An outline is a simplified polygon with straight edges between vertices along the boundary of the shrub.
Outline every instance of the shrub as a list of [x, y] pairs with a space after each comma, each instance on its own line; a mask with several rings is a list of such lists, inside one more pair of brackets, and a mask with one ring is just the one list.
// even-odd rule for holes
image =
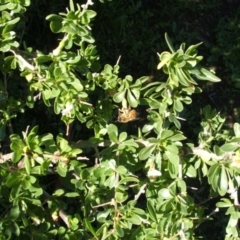
[[[1, 157], [0, 173], [1, 181], [1, 206], [0, 233], [1, 239], [55, 239], [190, 239], [197, 239], [200, 226], [222, 208], [227, 208], [228, 222], [226, 226], [226, 239], [238, 239], [239, 235], [238, 229], [239, 207], [237, 191], [239, 182], [240, 124], [234, 123], [233, 132], [223, 129], [225, 119], [207, 104], [202, 110], [197, 142], [191, 142], [183, 130], [186, 105], [192, 105], [192, 95], [202, 92], [198, 81], [220, 82], [220, 80], [212, 71], [199, 65], [203, 57], [198, 55], [197, 50], [201, 43], [187, 47], [183, 42], [177, 50], [166, 33], [164, 36], [169, 50], [158, 54], [159, 60], [157, 67], [162, 77], [158, 79], [150, 76], [134, 77], [128, 74], [120, 78], [120, 56], [115, 64], [102, 63], [91, 31], [92, 21], [97, 13], [90, 9], [93, 3], [89, 1], [83, 5], [76, 4], [71, 0], [68, 8], [65, 13], [47, 15], [46, 19], [50, 24], [50, 28], [60, 41], [49, 53], [45, 46], [40, 44], [42, 49], [26, 46], [17, 33], [24, 29], [24, 18], [27, 8], [34, 4], [29, 1], [5, 1], [1, 2], [1, 43], [0, 47], [2, 64], [0, 136], [3, 143], [4, 153]], [[205, 203], [212, 198], [218, 199], [211, 213], [205, 212]], [[200, 192], [210, 190], [210, 199], [201, 199]], [[31, 127], [27, 126], [31, 116], [38, 125], [31, 121]], [[37, 120], [39, 112], [45, 116]]]

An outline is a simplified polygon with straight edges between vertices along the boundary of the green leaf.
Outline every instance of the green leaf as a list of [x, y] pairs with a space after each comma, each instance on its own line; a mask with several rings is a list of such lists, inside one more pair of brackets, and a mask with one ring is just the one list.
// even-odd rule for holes
[[25, 145], [22, 139], [19, 139], [21, 138], [17, 135], [11, 135], [10, 137], [12, 142], [10, 146], [10, 147], [13, 151], [17, 151], [22, 150], [25, 146]]
[[[137, 240], [135, 239], [141, 240], [148, 239], [146, 238], [150, 236], [150, 235], [146, 229], [146, 233], [142, 231], [142, 226], [138, 226], [140, 227], [134, 228], [134, 231], [131, 232], [131, 235], [129, 240]], [[142, 238], [137, 237], [140, 236], [141, 234]], [[155, 233], [152, 235], [155, 236]]]
[[221, 146], [220, 149], [221, 151], [226, 152], [230, 152], [235, 151], [238, 147], [239, 149], [239, 144], [236, 142], [232, 142], [234, 143], [227, 143]]
[[[146, 218], [146, 214], [145, 210], [144, 210], [140, 208], [135, 207], [131, 209], [133, 210], [131, 211], [138, 215], [142, 218]], [[135, 206], [136, 205], [136, 201], [134, 200], [132, 200], [131, 205], [132, 207]]]
[[228, 208], [226, 212], [226, 215], [230, 215], [234, 214], [236, 210], [234, 206], [232, 206]]
[[21, 158], [23, 153], [22, 149], [20, 150], [14, 151], [12, 155], [12, 158], [11, 159], [13, 163], [18, 163]]
[[128, 199], [128, 195], [126, 191], [120, 191], [120, 190], [119, 188], [115, 194], [115, 198], [117, 203], [121, 203], [127, 200]]
[[221, 176], [220, 174], [219, 182], [218, 191], [221, 196], [223, 196], [227, 193], [228, 187], [228, 179], [225, 167], [223, 166], [222, 165], [221, 172]]
[[15, 221], [19, 216], [20, 214], [20, 210], [18, 205], [14, 206], [11, 208], [10, 214], [10, 217], [11, 221]]
[[160, 194], [158, 195], [164, 199], [170, 199], [174, 197], [172, 195], [169, 190], [170, 189], [164, 188], [160, 190], [158, 194]]
[[59, 162], [57, 166], [57, 170], [58, 174], [62, 177], [66, 177], [66, 176], [68, 170], [66, 166], [64, 165], [66, 164], [64, 164], [60, 162]]
[[112, 73], [113, 67], [111, 65], [107, 64], [104, 66], [104, 71], [103, 69], [104, 74], [112, 75]]
[[117, 103], [118, 103], [122, 102], [125, 96], [126, 91], [124, 89], [124, 91], [116, 93], [115, 95], [114, 93], [113, 100]]
[[71, 0], [69, 1], [70, 11], [75, 11], [73, 0]]
[[75, 22], [71, 22], [71, 23], [64, 24], [64, 26], [62, 30], [63, 32], [67, 32], [69, 35], [69, 33], [74, 35], [78, 35], [82, 37], [87, 37], [89, 32], [87, 28], [85, 26], [79, 25]]
[[16, 222], [12, 222], [12, 228], [11, 228], [13, 233], [17, 236], [21, 235], [20, 234], [20, 229], [17, 223]]
[[64, 19], [60, 16], [55, 14], [51, 14], [47, 16], [46, 19], [48, 21], [60, 21], [60, 22]]
[[94, 229], [88, 219], [86, 219], [85, 218], [84, 223], [86, 227], [93, 235], [97, 240], [98, 238]]
[[154, 125], [152, 124], [145, 124], [142, 130], [143, 133], [146, 133], [150, 131], [154, 128]]
[[118, 141], [118, 129], [114, 124], [110, 124], [108, 127], [107, 131], [110, 139], [112, 142], [117, 143]]
[[120, 174], [121, 175], [125, 174], [129, 171], [123, 166], [121, 165], [117, 167], [116, 172]]
[[131, 222], [132, 224], [139, 225], [142, 223], [141, 218], [137, 215], [132, 215], [132, 216], [127, 218], [126, 220]]
[[118, 183], [118, 179], [117, 179], [115, 174], [112, 174], [110, 177], [105, 180], [104, 185], [105, 186], [111, 188], [109, 189], [115, 188]]
[[[25, 178], [26, 179], [23, 179], [22, 183], [22, 187], [26, 190], [30, 188], [31, 186], [31, 185], [30, 181]], [[30, 176], [29, 174], [28, 176]]]
[[[82, 35], [82, 40], [83, 40], [89, 43], [94, 43], [95, 41], [95, 40], [92, 36], [88, 35], [84, 35], [83, 37]], [[94, 62], [91, 67], [91, 69], [95, 69], [94, 68]], [[97, 65], [95, 67], [98, 68]]]
[[233, 130], [234, 128], [234, 133], [236, 137], [240, 137], [240, 124], [238, 123], [234, 123]]
[[169, 137], [169, 140], [173, 141], [171, 142], [177, 141], [181, 141], [186, 139], [186, 138], [183, 134], [179, 133], [180, 134], [176, 134], [173, 136]]
[[183, 69], [179, 69], [179, 72], [182, 78], [184, 78], [187, 83], [188, 84], [183, 85], [187, 87], [188, 87], [192, 84], [196, 84], [195, 85], [197, 84], [191, 76], [188, 70]]
[[125, 77], [125, 81], [126, 79], [130, 84], [133, 80], [133, 77], [130, 75], [126, 75]]
[[13, 29], [16, 24], [20, 19], [19, 17], [16, 18], [11, 20], [7, 22], [2, 32], [2, 35], [5, 35]]
[[185, 193], [187, 188], [186, 183], [184, 180], [180, 179], [177, 180], [177, 185], [180, 190], [181, 193]]
[[107, 210], [99, 212], [97, 215], [97, 221], [103, 223], [105, 222], [110, 213], [110, 211], [108, 208]]
[[52, 142], [50, 143], [54, 143], [53, 139], [53, 135], [50, 133], [48, 133], [41, 136], [41, 142], [43, 143], [47, 142], [48, 143]]
[[138, 101], [140, 97], [140, 85], [139, 88], [135, 88], [131, 89], [131, 91], [134, 96]]
[[161, 140], [162, 140], [166, 139], [170, 137], [174, 134], [173, 131], [169, 130], [163, 130], [161, 134]]
[[157, 147], [153, 144], [154, 145], [151, 145], [142, 149], [139, 153], [139, 158], [140, 160], [144, 160], [150, 157], [150, 156], [155, 149]]
[[197, 175], [197, 171], [195, 167], [191, 165], [187, 165], [189, 166], [186, 166], [186, 174], [188, 177], [195, 178]]
[[22, 177], [20, 173], [18, 172], [13, 172], [9, 174], [7, 178], [6, 185], [7, 187], [11, 188], [15, 185], [17, 185], [21, 184], [22, 180]]
[[72, 198], [79, 197], [79, 194], [75, 192], [71, 192], [67, 193], [64, 195], [65, 197]]
[[116, 229], [117, 235], [121, 238], [125, 237], [124, 236], [124, 231], [117, 222], [116, 227]]
[[175, 51], [171, 41], [167, 33], [165, 33], [165, 39], [169, 48], [173, 54], [174, 52], [175, 54]]
[[88, 10], [84, 13], [86, 14], [88, 18], [93, 18], [98, 14], [94, 11], [92, 10]]
[[130, 105], [135, 108], [138, 106], [138, 102], [129, 89], [127, 92], [127, 99]]
[[203, 176], [207, 176], [208, 172], [208, 168], [206, 163], [203, 162], [202, 164], [202, 168], [201, 168], [203, 175]]
[[150, 218], [155, 222], [157, 223], [158, 221], [156, 213], [156, 211], [153, 206], [150, 200], [147, 201], [147, 206]]
[[165, 64], [169, 62], [172, 57], [172, 54], [168, 52], [162, 52], [160, 56], [160, 61], [162, 61], [158, 64], [157, 69], [161, 69]]
[[70, 83], [77, 91], [78, 92], [80, 93], [81, 91], [81, 95], [86, 94], [86, 98], [87, 96], [87, 94], [83, 92], [82, 92], [84, 87], [83, 86], [79, 81], [80, 80], [74, 79], [75, 80]]
[[229, 207], [233, 206], [233, 204], [230, 200], [226, 198], [222, 198], [220, 203], [219, 201], [216, 205], [217, 207], [222, 208]]
[[122, 142], [126, 140], [127, 138], [127, 133], [126, 132], [122, 132], [121, 134], [120, 132], [119, 138], [119, 142]]
[[119, 185], [130, 182], [137, 182], [138, 184], [139, 181], [140, 180], [135, 177], [126, 177], [122, 179], [118, 182], [118, 186]]
[[181, 127], [181, 125], [177, 118], [173, 115], [171, 113], [170, 116], [172, 115], [173, 119], [173, 122], [177, 128], [178, 129], [182, 128]]
[[220, 178], [221, 174], [221, 170], [220, 166], [218, 166], [215, 171], [213, 176], [212, 177], [212, 187], [214, 191], [219, 192], [221, 195], [221, 189], [220, 192], [217, 190], [219, 190]]
[[186, 61], [185, 60], [181, 60], [183, 61], [178, 62], [176, 66], [178, 68], [182, 68], [186, 65]]
[[57, 196], [57, 197], [61, 196], [66, 192], [62, 189], [58, 189], [51, 195], [53, 196]]
[[178, 148], [176, 145], [167, 145], [165, 149], [169, 152], [171, 152], [173, 154], [178, 155], [178, 151], [179, 153]]
[[24, 164], [26, 171], [27, 174], [30, 175], [31, 169], [30, 157], [27, 155], [25, 155], [24, 158]]
[[125, 147], [129, 147], [138, 148], [138, 144], [132, 139], [127, 139], [129, 140], [125, 140], [125, 141], [120, 144]]
[[63, 18], [60, 16], [53, 14], [52, 14], [48, 16], [47, 15], [46, 20], [51, 21], [50, 26], [50, 30], [51, 28], [52, 32], [57, 33], [61, 32], [63, 26], [62, 24]]
[[233, 212], [230, 217], [228, 224], [232, 227], [233, 227], [237, 226], [239, 219], [239, 212]]
[[36, 58], [35, 59], [36, 62], [40, 64], [47, 62], [52, 61], [52, 57], [51, 57], [47, 55], [43, 55], [45, 56], [40, 56]]
[[174, 165], [178, 165], [179, 161], [179, 155], [173, 152], [166, 151], [165, 153], [170, 162], [174, 164]]
[[219, 82], [222, 80], [209, 71], [203, 68], [201, 68], [199, 69], [200, 73], [199, 75], [196, 75], [197, 78], [201, 80], [207, 80], [211, 82]]
[[177, 98], [174, 102], [174, 109], [178, 112], [182, 112], [184, 108], [182, 102], [178, 99]]
[[186, 76], [183, 71], [182, 69], [176, 68], [175, 69], [176, 75], [179, 82], [184, 86], [188, 87], [190, 85], [187, 78], [186, 77]]
[[11, 189], [10, 196], [10, 201], [11, 199], [15, 199], [19, 198], [20, 193], [22, 190], [22, 188], [20, 184], [18, 182], [18, 185], [14, 185]]
[[212, 184], [214, 180], [214, 178], [218, 171], [219, 167], [219, 165], [217, 164], [212, 165], [209, 169], [208, 174], [208, 180], [209, 184]]
[[71, 151], [72, 150], [70, 146], [69, 145], [68, 141], [63, 138], [59, 135], [57, 137], [57, 142], [60, 149], [61, 153], [67, 153]]
[[[167, 166], [169, 173], [172, 179], [173, 177], [173, 179], [176, 178], [178, 176], [179, 166], [178, 168], [178, 163], [174, 161], [168, 161], [168, 165]], [[172, 158], [171, 160], [173, 160]]]
[[40, 128], [38, 126], [34, 126], [31, 130], [27, 137], [27, 142], [30, 143], [30, 142], [35, 140], [37, 132], [38, 132], [38, 128]]
[[197, 50], [196, 50], [202, 43], [203, 42], [199, 43], [198, 44], [189, 46], [185, 53], [187, 55], [191, 55], [192, 56], [196, 54], [197, 54]]

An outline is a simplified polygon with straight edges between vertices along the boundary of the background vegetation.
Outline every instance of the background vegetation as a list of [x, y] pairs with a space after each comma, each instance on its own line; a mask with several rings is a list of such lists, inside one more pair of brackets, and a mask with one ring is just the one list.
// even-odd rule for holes
[[[233, 123], [239, 122], [240, 67], [240, 2], [236, 0], [193, 1], [189, 0], [128, 0], [96, 1], [87, 8], [97, 12], [95, 17], [92, 11], [77, 22], [85, 30], [60, 26], [60, 20], [50, 14], [68, 13], [66, 9], [77, 12], [76, 4], [83, 5], [86, 1], [68, 1], [26, 0], [18, 1], [4, 0], [0, 2], [1, 18], [1, 34], [0, 131], [2, 162], [0, 169], [1, 184], [0, 211], [0, 239], [95, 239], [239, 239], [239, 205], [233, 195], [233, 188], [238, 192], [239, 180], [239, 125]], [[176, 51], [182, 43], [186, 42], [186, 48], [202, 41], [197, 54], [204, 57], [200, 64], [220, 78], [222, 82], [210, 81], [197, 81], [198, 87], [191, 92], [169, 82], [169, 89], [178, 92], [185, 109], [168, 102], [161, 90], [156, 90], [152, 84], [167, 82], [166, 70], [157, 69], [160, 53], [170, 50], [164, 36], [167, 32]], [[183, 154], [183, 176], [175, 175], [167, 164], [167, 146], [173, 146], [175, 142], [179, 142], [177, 155]], [[162, 92], [161, 99], [169, 104], [167, 110], [175, 116], [172, 120], [157, 125], [154, 99], [160, 102], [156, 92]], [[148, 145], [136, 144], [137, 140], [164, 139], [157, 127], [174, 138], [160, 143], [153, 152]], [[127, 107], [135, 108], [138, 114], [137, 121], [121, 122], [118, 111]], [[186, 153], [189, 146], [204, 146], [204, 152], [191, 154]], [[61, 54], [51, 55], [67, 34], [68, 36]], [[205, 157], [206, 151], [224, 157], [223, 162]], [[136, 101], [120, 96], [125, 88], [136, 97]], [[80, 102], [74, 109], [74, 114], [69, 117], [67, 108], [76, 100]], [[163, 176], [155, 179], [149, 177], [150, 170], [159, 170]], [[49, 85], [39, 84], [40, 75], [49, 79]], [[62, 96], [54, 86], [56, 78], [61, 88]], [[161, 162], [156, 161], [159, 147]], [[175, 121], [182, 119], [180, 129]], [[28, 67], [25, 61], [34, 66], [34, 70]], [[173, 196], [184, 197], [179, 202]], [[70, 78], [74, 83], [64, 85]], [[118, 84], [124, 79], [126, 86]], [[8, 22], [18, 17], [18, 22]], [[189, 81], [185, 87], [192, 87]], [[38, 92], [42, 96], [37, 100]], [[82, 60], [77, 60], [78, 53]], [[181, 228], [183, 222], [187, 227]], [[170, 226], [171, 221], [177, 223]]]

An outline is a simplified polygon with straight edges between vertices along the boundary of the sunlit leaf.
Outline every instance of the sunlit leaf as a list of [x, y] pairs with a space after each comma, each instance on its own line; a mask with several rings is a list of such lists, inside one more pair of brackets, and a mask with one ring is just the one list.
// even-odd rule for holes
[[100, 222], [104, 223], [109, 215], [110, 214], [110, 210], [108, 209], [109, 210], [102, 211], [98, 213], [97, 218], [98, 222]]
[[118, 129], [114, 124], [110, 124], [108, 127], [107, 131], [110, 139], [111, 141], [117, 143], [118, 141]]
[[159, 191], [159, 196], [160, 196], [164, 199], [171, 199], [173, 197], [169, 190], [170, 189], [164, 188]]
[[222, 145], [220, 149], [222, 150], [220, 151], [226, 152], [230, 152], [235, 151], [238, 147], [239, 149], [240, 145], [238, 143], [234, 142], [232, 143], [227, 143], [223, 145]]
[[64, 165], [66, 164], [62, 164], [60, 161], [57, 166], [57, 170], [58, 174], [62, 177], [66, 177], [67, 171], [68, 170], [66, 166]]
[[28, 155], [25, 155], [24, 158], [24, 164], [27, 174], [29, 175], [31, 171], [31, 167], [30, 158]]
[[128, 90], [127, 93], [127, 99], [130, 105], [135, 108], [138, 106], [138, 102], [134, 95], [132, 94], [130, 90]]
[[201, 74], [197, 74], [195, 75], [198, 79], [203, 80], [205, 80], [213, 82], [219, 82], [222, 80], [209, 71], [203, 68], [201, 68], [199, 69], [200, 73]]
[[130, 182], [139, 182], [139, 179], [135, 177], [129, 177], [131, 176], [127, 177], [126, 177], [120, 180], [118, 184], [119, 185]]
[[236, 137], [240, 137], [240, 124], [238, 123], [234, 123], [233, 130], [234, 128], [234, 133]]
[[115, 194], [115, 196], [116, 202], [121, 203], [127, 200], [128, 196], [127, 192], [125, 191], [120, 191], [119, 188]]
[[219, 180], [219, 184], [218, 191], [221, 196], [224, 196], [226, 193], [228, 189], [228, 179], [225, 167], [222, 166], [221, 170], [221, 174]]
[[64, 194], [66, 192], [62, 189], [58, 189], [51, 195], [56, 196], [60, 196]]
[[151, 146], [146, 147], [142, 149], [139, 153], [139, 158], [140, 160], [144, 160], [150, 157], [150, 156], [154, 150], [155, 149], [155, 145], [151, 145]]
[[183, 107], [184, 109], [182, 102], [178, 99], [177, 98], [174, 102], [174, 109], [178, 112], [179, 112], [183, 111]]
[[221, 198], [221, 202], [218, 202], [216, 205], [216, 206], [222, 208], [220, 207], [224, 208], [233, 206], [233, 204], [229, 199], [225, 198]]
[[125, 96], [125, 91], [124, 91], [114, 94], [113, 98], [115, 102], [119, 103], [122, 102]]
[[127, 133], [126, 132], [122, 132], [121, 134], [120, 132], [119, 138], [119, 142], [121, 142], [125, 141], [127, 137]]
[[152, 205], [151, 201], [150, 200], [147, 202], [147, 206], [149, 214], [152, 220], [156, 222], [157, 223], [158, 222], [155, 209], [154, 208]]

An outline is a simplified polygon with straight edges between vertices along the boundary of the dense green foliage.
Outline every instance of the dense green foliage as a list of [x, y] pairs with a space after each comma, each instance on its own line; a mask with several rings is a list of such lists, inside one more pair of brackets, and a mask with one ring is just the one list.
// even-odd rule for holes
[[240, 123], [233, 123], [238, 120], [238, 87], [240, 79], [239, 64], [239, 20], [240, 8], [237, 1], [213, 1], [167, 0], [153, 1], [135, 0], [63, 1], [11, 0], [1, 0], [0, 5], [0, 57], [1, 61], [0, 102], [0, 138], [1, 142], [0, 175], [0, 239], [189, 239], [219, 239], [234, 240], [240, 237], [238, 222], [240, 217], [238, 196], [240, 165]]

